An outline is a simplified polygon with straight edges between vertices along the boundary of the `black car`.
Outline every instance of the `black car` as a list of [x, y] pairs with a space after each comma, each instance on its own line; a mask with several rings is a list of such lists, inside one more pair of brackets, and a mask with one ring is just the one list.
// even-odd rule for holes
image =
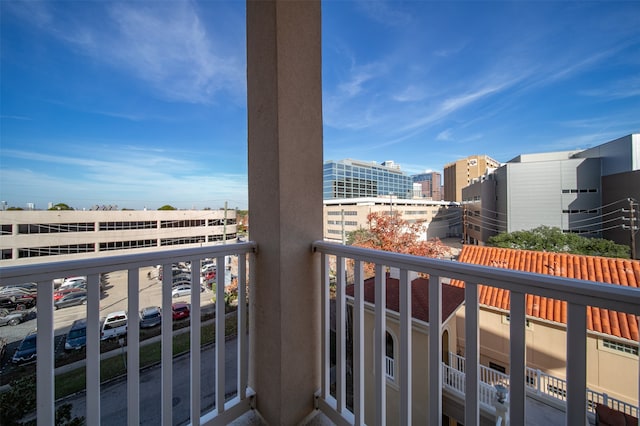
[[85, 304], [87, 299], [87, 295], [86, 291], [78, 291], [76, 292], [72, 292], [65, 295], [56, 301], [55, 300], [54, 305], [55, 309], [57, 309], [76, 305]]
[[37, 355], [36, 351], [37, 349], [36, 340], [37, 336], [35, 332], [33, 332], [26, 336], [20, 344], [12, 358], [12, 362], [17, 364], [35, 361]]
[[0, 309], [6, 309], [11, 311], [16, 310], [20, 310], [33, 308], [36, 304], [36, 299], [33, 295], [19, 294], [4, 294], [0, 296]]

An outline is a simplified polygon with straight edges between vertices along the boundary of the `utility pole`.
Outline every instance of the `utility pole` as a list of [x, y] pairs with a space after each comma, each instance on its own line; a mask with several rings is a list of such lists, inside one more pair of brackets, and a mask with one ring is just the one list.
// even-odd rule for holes
[[342, 244], [345, 245], [346, 245], [345, 227], [344, 218], [344, 209], [341, 209], [341, 226]]
[[466, 243], [467, 241], [467, 225], [468, 227], [467, 220], [467, 210], [466, 206], [467, 205], [463, 206], [463, 243]]
[[226, 244], [227, 236], [226, 226], [227, 220], [227, 201], [225, 201], [224, 206], [224, 212], [223, 231], [223, 244]]
[[629, 203], [630, 207], [629, 211], [630, 217], [630, 240], [631, 258], [634, 259], [636, 258], [635, 253], [635, 246], [636, 248], [635, 239], [635, 234], [636, 230], [635, 221], [635, 213], [638, 206], [637, 202], [634, 205], [634, 199], [629, 197]]

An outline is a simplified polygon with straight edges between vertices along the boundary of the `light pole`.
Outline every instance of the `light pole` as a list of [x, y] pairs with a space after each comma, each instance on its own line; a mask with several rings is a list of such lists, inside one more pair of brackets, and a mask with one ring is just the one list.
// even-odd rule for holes
[[393, 217], [392, 200], [393, 192], [391, 192], [389, 193], [390, 199], [390, 217]]

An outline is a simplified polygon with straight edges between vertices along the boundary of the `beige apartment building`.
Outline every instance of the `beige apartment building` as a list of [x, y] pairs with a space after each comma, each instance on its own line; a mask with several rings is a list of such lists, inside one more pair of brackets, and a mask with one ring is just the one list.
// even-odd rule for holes
[[[638, 319], [632, 315], [599, 308], [587, 307], [587, 396], [591, 410], [608, 399], [622, 411], [631, 411], [638, 406]], [[567, 307], [562, 301], [528, 295], [526, 301], [526, 344], [527, 386], [530, 396], [538, 399], [563, 412], [566, 399], [566, 335]], [[640, 261], [465, 245], [459, 258], [459, 262], [561, 276], [638, 288], [640, 284]], [[509, 373], [510, 308], [508, 291], [480, 284], [478, 291], [480, 311], [478, 320], [480, 349], [481, 379], [490, 387]], [[427, 401], [429, 378], [427, 348], [429, 332], [428, 296], [429, 280], [411, 277], [412, 351], [411, 381], [413, 399], [419, 401]], [[442, 359], [449, 373], [464, 373], [459, 363], [465, 350], [464, 282], [454, 280], [442, 286]], [[399, 327], [399, 279], [392, 271], [386, 276], [386, 381], [387, 419], [390, 425], [397, 419], [400, 399], [398, 377], [400, 355], [398, 345]], [[375, 318], [374, 305], [375, 299], [374, 278], [364, 282], [365, 317], [364, 328], [365, 372], [374, 372], [374, 348]], [[375, 376], [367, 373], [365, 379], [366, 423], [375, 419]], [[456, 409], [455, 394], [444, 392], [443, 397], [443, 414], [453, 423], [463, 420]], [[428, 417], [426, 405], [412, 404], [413, 423], [423, 424]], [[481, 424], [496, 420], [488, 405], [481, 405]], [[353, 286], [348, 286], [346, 292], [351, 305], [354, 292]], [[446, 373], [443, 378], [445, 389], [454, 381]]]
[[192, 247], [236, 241], [236, 210], [221, 210], [96, 210], [84, 211], [66, 210], [22, 211], [18, 210], [0, 211], [0, 240], [1, 266], [10, 266], [63, 260], [82, 259], [92, 257], [128, 253], [148, 252], [171, 246], [181, 247]]
[[458, 202], [462, 202], [462, 189], [472, 183], [473, 180], [482, 176], [488, 171], [500, 167], [500, 163], [486, 155], [474, 155], [444, 165], [444, 200]]
[[386, 197], [352, 198], [324, 200], [323, 219], [324, 239], [329, 241], [344, 242], [349, 233], [368, 226], [367, 216], [371, 213], [400, 214], [402, 218], [410, 223], [420, 222], [425, 226], [426, 232], [420, 239], [442, 238], [460, 236], [462, 231], [461, 208], [457, 203], [419, 199], [401, 199], [390, 196]]

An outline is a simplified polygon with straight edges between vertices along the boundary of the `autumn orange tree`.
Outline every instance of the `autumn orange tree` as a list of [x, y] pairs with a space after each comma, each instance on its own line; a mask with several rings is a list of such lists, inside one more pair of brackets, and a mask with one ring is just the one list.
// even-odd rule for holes
[[429, 257], [443, 257], [449, 255], [449, 248], [442, 243], [437, 237], [426, 241], [420, 238], [425, 234], [426, 228], [422, 223], [411, 223], [403, 219], [399, 211], [392, 215], [373, 212], [367, 216], [369, 228], [355, 231], [349, 234], [349, 244], [362, 247], [413, 255]]
[[[423, 223], [411, 223], [403, 219], [399, 211], [392, 215], [375, 212], [371, 212], [367, 217], [369, 227], [360, 229], [350, 233], [348, 237], [347, 243], [356, 246], [393, 252], [427, 257], [440, 258], [450, 256], [450, 249], [437, 238], [427, 240], [421, 239], [427, 229]], [[367, 277], [373, 275], [373, 264], [364, 264], [364, 270]]]

